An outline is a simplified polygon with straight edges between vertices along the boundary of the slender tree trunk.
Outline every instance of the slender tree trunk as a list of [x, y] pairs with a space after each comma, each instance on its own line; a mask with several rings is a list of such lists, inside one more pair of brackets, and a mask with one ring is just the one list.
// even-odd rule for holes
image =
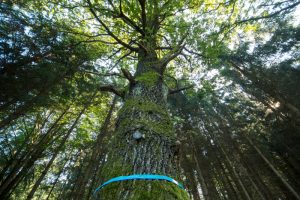
[[243, 191], [246, 198], [246, 199], [251, 200], [251, 198], [243, 182], [240, 177], [236, 171], [235, 166], [233, 166], [233, 165], [229, 158], [228, 157], [228, 156], [224, 150], [222, 146], [219, 146], [219, 147], [225, 158], [225, 159], [229, 165], [231, 170], [232, 170], [233, 174]]
[[[72, 173], [66, 173], [66, 178], [59, 182], [59, 188], [55, 194], [56, 198], [62, 199], [66, 199], [71, 198], [70, 195], [71, 194], [73, 189], [72, 185], [76, 180], [77, 175], [73, 173], [78, 169], [77, 168], [77, 165], [73, 165], [76, 163], [79, 163], [82, 158], [82, 153], [83, 153], [82, 149], [77, 149], [76, 153], [72, 156], [70, 158], [70, 164], [67, 170], [67, 171], [71, 171]], [[73, 178], [74, 176], [75, 178]]]
[[[234, 148], [236, 152], [240, 157], [239, 163], [240, 161], [243, 167], [245, 167], [247, 174], [248, 178], [250, 179], [251, 183], [260, 196], [260, 199], [271, 199], [272, 197], [272, 196], [269, 190], [265, 184], [260, 180], [260, 176], [251, 166], [255, 165], [253, 164], [251, 164], [250, 161], [247, 160], [245, 155], [241, 152], [236, 141], [232, 141], [232, 143], [231, 143]], [[227, 137], [229, 137], [228, 135]]]
[[288, 102], [279, 95], [277, 91], [273, 86], [268, 84], [263, 84], [266, 82], [258, 80], [256, 72], [250, 72], [239, 67], [234, 61], [230, 61], [230, 62], [235, 69], [245, 76], [251, 80], [253, 84], [259, 88], [267, 94], [271, 96], [275, 99], [280, 102], [281, 106], [286, 107], [291, 113], [295, 114], [298, 119], [300, 116], [300, 109]]
[[91, 199], [93, 190], [94, 189], [97, 187], [99, 177], [101, 177], [101, 172], [103, 167], [106, 162], [106, 152], [102, 152], [99, 157], [96, 161], [99, 161], [97, 166], [93, 173], [93, 177], [90, 185], [88, 189], [86, 200], [87, 200]]
[[[221, 198], [218, 195], [218, 190], [217, 192], [216, 187], [213, 180], [213, 167], [213, 163], [210, 162], [208, 156], [207, 157], [203, 155], [203, 150], [200, 145], [196, 145], [196, 144], [200, 144], [202, 143], [198, 137], [194, 137], [193, 139], [194, 143], [195, 159], [197, 161], [196, 165], [200, 167], [197, 167], [203, 170], [201, 170], [203, 178], [203, 179], [207, 188], [207, 195], [206, 199], [216, 200]], [[206, 148], [207, 152], [208, 150], [207, 146], [209, 146], [206, 142]], [[210, 154], [210, 152], [208, 152], [206, 153]]]
[[9, 173], [5, 176], [3, 181], [1, 182], [0, 189], [0, 197], [5, 190], [5, 194], [8, 190], [11, 190], [7, 187], [13, 188], [11, 187], [15, 187], [10, 183], [15, 182], [16, 182], [18, 176], [20, 178], [21, 174], [23, 174], [23, 171], [28, 169], [41, 154], [46, 147], [46, 143], [52, 138], [50, 137], [56, 134], [52, 132], [54, 128], [55, 128], [57, 124], [63, 117], [66, 113], [68, 109], [67, 107], [61, 114], [51, 126], [45, 134], [41, 136], [40, 140], [35, 144], [30, 147], [17, 161], [12, 163], [10, 167]]
[[[216, 158], [218, 163], [220, 167], [220, 173], [222, 177], [223, 175], [224, 190], [226, 191], [227, 195], [223, 195], [227, 198], [225, 199], [233, 199], [231, 198], [237, 199], [241, 199], [242, 196], [241, 196], [239, 191], [241, 191], [239, 186], [234, 179], [234, 178], [230, 172], [228, 166], [220, 160], [224, 160], [223, 159], [220, 155]], [[218, 152], [215, 153], [218, 154]]]
[[[186, 184], [186, 187], [190, 190], [194, 200], [200, 200], [200, 199], [197, 186], [197, 181], [193, 173], [194, 169], [193, 167], [194, 165], [191, 160], [192, 159], [191, 154], [191, 152], [189, 152], [189, 144], [184, 144], [182, 148], [181, 149], [182, 152], [181, 153], [182, 155], [180, 159], [180, 166], [184, 171], [184, 173], [188, 181]], [[188, 156], [190, 157], [187, 157]]]
[[[61, 146], [59, 146], [56, 151], [52, 156], [50, 160], [47, 164], [45, 168], [38, 179], [33, 186], [30, 192], [27, 197], [27, 200], [31, 199], [34, 195], [37, 189], [46, 175], [48, 171], [52, 165], [58, 154], [60, 150]], [[62, 144], [64, 144], [66, 140], [67, 139], [63, 139]]]
[[[125, 97], [125, 102], [119, 113], [118, 118], [116, 131], [112, 140], [108, 157], [108, 161], [103, 168], [102, 172], [105, 181], [118, 176], [137, 174], [157, 174], [169, 176], [179, 181], [179, 172], [176, 165], [178, 157], [175, 132], [166, 107], [166, 99], [168, 92], [167, 88], [163, 82], [163, 73], [160, 68], [156, 52], [139, 53], [139, 60], [135, 77], [136, 83], [130, 85], [129, 91]], [[129, 181], [109, 184], [97, 193], [99, 199], [116, 199], [120, 200], [131, 199], [188, 199], [187, 193], [171, 182], [159, 181], [139, 180], [141, 181]]]
[[65, 167], [69, 160], [66, 160], [62, 167], [58, 173], [56, 178], [54, 182], [53, 181], [52, 186], [49, 192], [48, 193], [46, 200], [48, 200], [50, 197], [52, 193], [52, 192], [54, 189], [60, 177], [63, 172]]
[[272, 171], [280, 180], [283, 184], [291, 193], [295, 198], [296, 199], [300, 200], [300, 196], [296, 191], [285, 179], [282, 175], [271, 163], [263, 154], [259, 149], [252, 141], [251, 139], [246, 136], [245, 137], [246, 139], [251, 145], [262, 159]]
[[31, 199], [42, 181], [46, 175], [48, 171], [53, 163], [55, 159], [64, 145], [71, 133], [78, 123], [78, 122], [82, 115], [85, 111], [89, 105], [90, 104], [86, 104], [77, 117], [68, 131], [62, 139], [61, 143], [60, 144], [57, 148], [52, 157], [48, 163], [38, 179], [32, 188], [30, 192], [27, 197], [27, 200]]
[[13, 163], [14, 165], [5, 179], [2, 183], [0, 187], [0, 197], [5, 196], [10, 193], [9, 192], [10, 190], [16, 186], [26, 173], [33, 165], [36, 160], [40, 157], [46, 147], [48, 142], [50, 141], [52, 137], [58, 131], [53, 132], [54, 127], [56, 127], [57, 123], [60, 121], [67, 111], [69, 109], [65, 109], [62, 113], [56, 120], [52, 125], [47, 132], [47, 133], [42, 136], [41, 137], [38, 143], [34, 145], [29, 149], [25, 153], [18, 161], [18, 162]]
[[[25, 155], [31, 150], [29, 149], [33, 147], [29, 145], [30, 140], [35, 133], [36, 132], [40, 133], [40, 131], [44, 126], [48, 120], [48, 119], [52, 113], [51, 111], [48, 116], [43, 120], [43, 122], [39, 128], [37, 128], [39, 123], [38, 116], [36, 118], [38, 119], [36, 119], [31, 131], [30, 132], [26, 134], [25, 138], [22, 144], [13, 155], [11, 159], [6, 163], [5, 167], [1, 170], [0, 177], [0, 181], [1, 185], [3, 180], [4, 182], [4, 177], [7, 177], [4, 175], [8, 172], [9, 168], [11, 172], [12, 171], [11, 169], [15, 167], [20, 163], [21, 163], [25, 156]], [[26, 145], [27, 143], [27, 147]]]
[[239, 199], [243, 198], [243, 197], [239, 191], [243, 191], [243, 190], [240, 186], [240, 184], [236, 184], [237, 181], [232, 179], [235, 179], [235, 176], [230, 172], [232, 172], [231, 167], [225, 158], [225, 161], [223, 157], [218, 145], [216, 144], [218, 141], [217, 142], [211, 133], [209, 132], [214, 130], [207, 128], [206, 134], [209, 139], [212, 140], [213, 140], [214, 144], [209, 143], [216, 156], [217, 163], [219, 163], [219, 165], [223, 172], [224, 177], [225, 175], [224, 182], [225, 184], [228, 183], [226, 187], [227, 191], [228, 189], [229, 198]]
[[[197, 158], [194, 158], [194, 159], [196, 163], [197, 172], [198, 178], [199, 179], [202, 190], [203, 195], [204, 199], [205, 200], [209, 200], [209, 197], [207, 185], [205, 180], [203, 176], [202, 169], [200, 167], [199, 162]], [[195, 157], [196, 157], [195, 153], [194, 156]]]
[[99, 134], [98, 134], [96, 142], [88, 165], [84, 170], [78, 182], [75, 187], [76, 189], [73, 195], [72, 195], [74, 200], [78, 199], [79, 200], [84, 199], [85, 192], [88, 187], [87, 188], [88, 184], [92, 178], [92, 173], [97, 165], [99, 165], [99, 163], [95, 162], [100, 155], [103, 149], [103, 139], [107, 136], [109, 123], [110, 123], [113, 111], [116, 103], [117, 97], [115, 96], [109, 110], [104, 122], [102, 126]]

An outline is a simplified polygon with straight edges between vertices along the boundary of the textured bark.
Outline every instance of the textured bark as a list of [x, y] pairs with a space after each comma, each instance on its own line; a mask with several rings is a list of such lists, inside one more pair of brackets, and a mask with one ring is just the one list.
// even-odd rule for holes
[[[118, 118], [116, 131], [112, 139], [107, 162], [102, 171], [104, 181], [118, 176], [136, 174], [157, 174], [166, 175], [178, 180], [177, 161], [178, 157], [177, 153], [176, 137], [166, 106], [166, 99], [168, 91], [165, 86], [162, 78], [163, 72], [159, 70], [159, 62], [154, 52], [146, 54], [141, 53], [139, 59], [137, 70], [135, 76], [136, 84], [130, 86], [129, 90], [125, 97], [125, 102], [119, 113]], [[130, 199], [188, 199], [187, 193], [174, 184], [162, 181], [152, 181], [147, 180], [143, 181], [129, 181], [110, 184], [102, 189], [98, 194], [98, 199], [117, 199], [121, 200]], [[138, 132], [141, 136], [138, 140], [133, 135]]]

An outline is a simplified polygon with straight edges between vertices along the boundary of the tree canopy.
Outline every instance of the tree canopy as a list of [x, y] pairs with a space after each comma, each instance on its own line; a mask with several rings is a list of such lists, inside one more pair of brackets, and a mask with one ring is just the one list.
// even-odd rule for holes
[[[168, 144], [178, 165], [177, 179], [184, 184], [187, 197], [194, 200], [224, 199], [300, 199], [300, 89], [300, 9], [300, 0], [161, 0], [72, 0], [24, 1], [5, 0], [0, 3], [0, 199], [92, 199], [94, 190], [111, 176], [105, 173], [111, 163], [112, 153], [118, 133], [138, 129], [150, 133], [158, 134], [172, 132], [170, 137], [176, 145]], [[129, 120], [142, 126], [127, 126], [124, 119], [130, 114], [137, 121]], [[132, 100], [141, 97], [143, 102], [136, 105]], [[145, 192], [143, 199], [154, 197]], [[166, 108], [162, 102], [156, 98], [166, 99]], [[153, 85], [161, 87], [158, 94]], [[145, 122], [139, 119], [149, 117]], [[141, 111], [131, 111], [131, 107]], [[144, 100], [151, 104], [144, 105]], [[152, 119], [156, 124], [149, 124]]]

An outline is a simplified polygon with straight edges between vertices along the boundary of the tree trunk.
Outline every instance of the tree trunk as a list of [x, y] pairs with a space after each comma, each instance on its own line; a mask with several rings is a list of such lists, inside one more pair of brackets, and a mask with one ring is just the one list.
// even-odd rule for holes
[[47, 144], [51, 139], [58, 131], [53, 132], [53, 130], [57, 124], [62, 118], [65, 114], [67, 112], [68, 108], [67, 109], [62, 112], [62, 113], [56, 120], [48, 130], [46, 134], [42, 135], [39, 141], [26, 151], [28, 152], [24, 152], [25, 155], [22, 155], [18, 162], [14, 162], [12, 167], [9, 173], [1, 183], [0, 188], [0, 197], [5, 196], [6, 196], [11, 189], [15, 187], [15, 186], [32, 166], [33, 166], [34, 162], [39, 158], [47, 146]]
[[88, 106], [90, 104], [87, 104], [81, 111], [77, 117], [68, 131], [62, 139], [61, 143], [60, 144], [57, 148], [52, 157], [45, 168], [36, 182], [32, 188], [30, 192], [27, 197], [27, 200], [30, 200], [33, 196], [40, 184], [46, 175], [52, 164], [62, 148], [70, 135], [78, 123], [79, 120], [84, 112]]
[[54, 189], [57, 183], [58, 182], [61, 175], [64, 171], [65, 167], [69, 161], [69, 159], [67, 159], [62, 166], [62, 167], [56, 176], [57, 176], [55, 180], [52, 184], [52, 186], [49, 192], [48, 192], [46, 200], [48, 200], [50, 197], [52, 193], [52, 192]]
[[185, 175], [188, 181], [186, 184], [186, 186], [193, 197], [194, 200], [200, 200], [200, 198], [197, 186], [197, 181], [194, 175], [194, 164], [191, 160], [191, 153], [189, 148], [189, 144], [184, 144], [183, 146], [182, 144], [181, 152], [182, 154], [180, 160], [180, 166], [184, 172]]
[[0, 195], [3, 190], [2, 188], [8, 186], [4, 186], [10, 183], [14, 178], [17, 174], [17, 173], [21, 171], [22, 167], [30, 160], [30, 157], [35, 154], [36, 150], [40, 149], [42, 147], [41, 146], [45, 145], [45, 139], [50, 137], [50, 135], [54, 135], [58, 131], [53, 132], [58, 123], [65, 115], [69, 109], [69, 107], [64, 110], [51, 126], [44, 135], [41, 134], [39, 139], [37, 142], [26, 147], [25, 151], [19, 153], [17, 153], [22, 155], [16, 155], [12, 161], [13, 162], [9, 162], [7, 166], [1, 171], [1, 175], [0, 176], [3, 181], [1, 181], [0, 190]]
[[246, 136], [245, 137], [250, 144], [255, 150], [258, 154], [264, 161], [267, 165], [280, 180], [282, 183], [289, 191], [295, 198], [295, 199], [300, 200], [300, 196], [295, 190], [287, 181], [283, 176], [272, 164], [263, 154], [259, 149], [252, 141], [251, 139]]
[[100, 155], [102, 151], [103, 145], [103, 140], [107, 135], [107, 131], [112, 115], [116, 102], [117, 98], [115, 96], [109, 110], [109, 111], [101, 128], [99, 135], [97, 136], [97, 140], [94, 147], [88, 166], [84, 169], [84, 174], [83, 172], [75, 187], [77, 189], [74, 191], [73, 198], [74, 200], [78, 199], [79, 200], [84, 199], [84, 195], [87, 188], [88, 181], [89, 183], [91, 178], [92, 180], [92, 173], [99, 163], [95, 162]]
[[220, 150], [218, 143], [217, 145], [218, 142], [213, 134], [210, 133], [213, 132], [213, 129], [208, 127], [206, 127], [207, 131], [205, 132], [209, 140], [211, 140], [215, 143], [211, 144], [211, 142], [208, 143], [214, 153], [215, 153], [216, 157], [215, 159], [216, 161], [219, 165], [223, 172], [223, 174], [221, 171], [221, 175], [225, 176], [225, 178], [223, 178], [224, 182], [225, 189], [227, 189], [228, 197], [231, 199], [244, 199], [241, 192], [238, 192], [244, 190], [239, 186], [241, 185], [236, 183], [239, 181], [235, 180], [236, 177], [233, 174], [231, 168], [231, 167], [227, 161], [224, 157]]
[[93, 177], [91, 181], [91, 183], [88, 189], [86, 200], [88, 200], [92, 198], [93, 200], [93, 189], [96, 187], [98, 187], [98, 180], [99, 178], [97, 177], [101, 177], [101, 172], [106, 160], [106, 148], [103, 153], [102, 151], [98, 159], [96, 160], [98, 164], [94, 172], [93, 173]]
[[229, 167], [233, 173], [233, 178], [234, 176], [236, 180], [239, 184], [242, 189], [246, 199], [249, 200], [251, 200], [251, 198], [244, 184], [236, 170], [236, 168], [232, 163], [230, 159], [229, 160], [228, 156], [221, 145], [218, 145], [217, 149], [218, 148], [219, 148], [221, 152], [224, 156], [225, 157], [225, 161], [228, 163]]
[[238, 66], [234, 61], [230, 61], [231, 65], [238, 71], [245, 76], [250, 80], [251, 80], [253, 84], [269, 95], [273, 98], [280, 102], [280, 103], [282, 107], [286, 107], [291, 113], [295, 114], [296, 118], [296, 119], [300, 117], [300, 109], [288, 102], [278, 94], [277, 90], [272, 85], [264, 83], [264, 81], [259, 81], [259, 79], [257, 77], [257, 73], [255, 72], [247, 71]]
[[[137, 174], [157, 174], [169, 176], [179, 181], [178, 170], [176, 165], [178, 157], [176, 141], [176, 136], [167, 110], [166, 99], [168, 92], [167, 88], [163, 82], [163, 73], [158, 65], [160, 64], [155, 52], [139, 53], [139, 60], [135, 77], [136, 83], [130, 85], [129, 91], [126, 95], [124, 104], [118, 115], [118, 119], [116, 129], [110, 145], [110, 151], [108, 155], [108, 160], [102, 171], [103, 177], [105, 181], [118, 176]], [[98, 199], [116, 199], [120, 200], [131, 199], [189, 199], [186, 192], [173, 183], [163, 181], [145, 180], [139, 180], [137, 181], [125, 181], [109, 184], [97, 193]]]

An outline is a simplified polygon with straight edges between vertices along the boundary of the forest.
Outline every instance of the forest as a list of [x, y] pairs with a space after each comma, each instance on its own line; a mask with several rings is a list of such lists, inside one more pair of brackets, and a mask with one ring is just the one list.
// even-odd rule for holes
[[49, 200], [53, 199], [92, 200], [258, 200], [300, 200], [300, 0], [0, 0], [0, 200]]

